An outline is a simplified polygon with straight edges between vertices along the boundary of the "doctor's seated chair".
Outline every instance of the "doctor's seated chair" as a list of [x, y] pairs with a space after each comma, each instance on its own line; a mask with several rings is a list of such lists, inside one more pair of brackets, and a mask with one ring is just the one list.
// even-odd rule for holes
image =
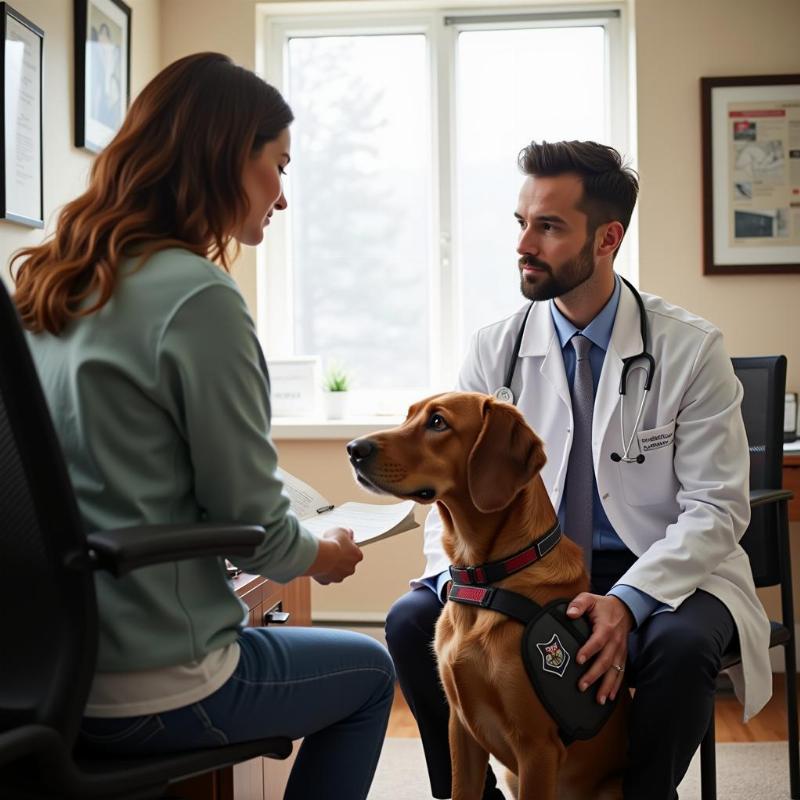
[[21, 800], [33, 798], [128, 800], [163, 797], [171, 783], [258, 756], [287, 758], [293, 746], [289, 739], [274, 738], [160, 757], [105, 759], [75, 753], [75, 742], [95, 667], [98, 621], [93, 571], [105, 569], [117, 577], [143, 566], [195, 557], [249, 555], [264, 538], [262, 527], [241, 525], [162, 526], [85, 534], [49, 412], [13, 305], [0, 279], [0, 613], [2, 617], [0, 652], [0, 797]]
[[[780, 586], [782, 620], [771, 622], [770, 647], [784, 647], [790, 783], [790, 798], [800, 800], [800, 755], [798, 744], [795, 631], [789, 538], [788, 502], [793, 496], [792, 492], [782, 490], [783, 428], [784, 399], [787, 361], [785, 356], [732, 358], [734, 370], [743, 387], [742, 411], [750, 453], [750, 500], [752, 511], [751, 522], [741, 541], [749, 557], [756, 587]], [[701, 747], [701, 800], [716, 800], [715, 728], [713, 715]], [[729, 652], [723, 659], [723, 670], [741, 662], [739, 652]]]

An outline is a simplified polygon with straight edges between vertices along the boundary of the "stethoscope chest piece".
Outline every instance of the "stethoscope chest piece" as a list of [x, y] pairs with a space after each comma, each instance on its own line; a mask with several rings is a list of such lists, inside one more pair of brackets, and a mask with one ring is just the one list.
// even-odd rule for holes
[[498, 389], [494, 392], [494, 396], [501, 402], [507, 403], [514, 404], [514, 397], [513, 393], [509, 387], [503, 386]]

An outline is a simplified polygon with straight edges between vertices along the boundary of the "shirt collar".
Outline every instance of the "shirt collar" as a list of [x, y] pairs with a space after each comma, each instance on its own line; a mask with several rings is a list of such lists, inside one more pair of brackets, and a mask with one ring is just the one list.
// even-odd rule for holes
[[590, 340], [595, 345], [606, 351], [608, 348], [620, 298], [621, 286], [619, 277], [615, 274], [615, 287], [611, 297], [604, 307], [586, 327], [581, 331], [562, 314], [553, 300], [549, 302], [554, 325], [558, 334], [562, 350], [576, 333], [580, 333]]

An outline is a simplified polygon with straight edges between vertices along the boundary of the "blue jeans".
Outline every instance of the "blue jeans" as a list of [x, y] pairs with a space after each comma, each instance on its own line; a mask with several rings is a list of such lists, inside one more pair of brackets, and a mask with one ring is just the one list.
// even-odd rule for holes
[[345, 631], [304, 628], [246, 628], [239, 637], [241, 656], [234, 674], [220, 689], [201, 701], [176, 710], [144, 716], [112, 719], [84, 717], [81, 728], [80, 744], [94, 753], [111, 756], [158, 755], [277, 736], [295, 739], [305, 737], [292, 770], [285, 796], [285, 800], [362, 800], [367, 797], [382, 745], [393, 698], [395, 674], [389, 654], [380, 644], [367, 636]]

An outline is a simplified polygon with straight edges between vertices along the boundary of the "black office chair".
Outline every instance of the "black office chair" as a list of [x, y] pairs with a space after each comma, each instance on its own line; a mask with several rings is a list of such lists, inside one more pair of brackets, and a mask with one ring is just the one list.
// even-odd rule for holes
[[292, 750], [291, 740], [274, 738], [162, 757], [105, 759], [76, 756], [74, 746], [95, 666], [97, 639], [97, 606], [92, 572], [102, 568], [117, 576], [146, 565], [197, 557], [251, 555], [265, 534], [261, 527], [244, 525], [165, 526], [84, 534], [72, 489], [35, 370], [13, 305], [0, 279], [0, 618], [0, 796], [4, 798], [103, 798], [107, 800], [136, 800], [163, 796], [171, 782], [259, 756], [286, 758]]
[[[800, 753], [798, 749], [798, 728], [793, 597], [789, 540], [788, 503], [793, 496], [792, 492], [782, 490], [783, 418], [786, 375], [786, 356], [732, 358], [735, 372], [744, 389], [742, 411], [750, 452], [750, 502], [752, 510], [751, 522], [740, 543], [749, 555], [756, 587], [781, 585], [782, 621], [771, 621], [770, 647], [783, 646], [785, 655], [786, 699], [790, 777], [790, 797], [794, 800], [800, 799]], [[713, 716], [701, 746], [701, 800], [716, 800], [715, 728]], [[740, 655], [733, 652], [725, 655], [723, 670], [740, 663]]]

